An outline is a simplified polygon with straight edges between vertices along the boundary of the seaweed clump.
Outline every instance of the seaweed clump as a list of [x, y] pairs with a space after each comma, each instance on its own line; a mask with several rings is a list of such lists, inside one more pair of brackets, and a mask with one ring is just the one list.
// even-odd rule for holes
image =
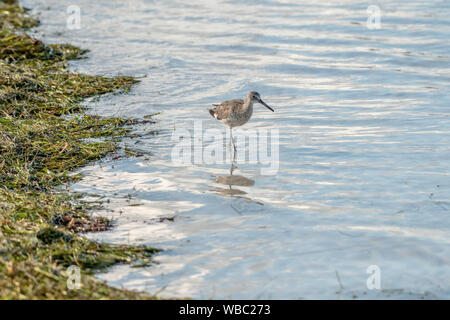
[[[79, 197], [63, 190], [56, 191], [55, 186], [75, 181], [81, 177], [70, 172], [92, 161], [100, 159], [117, 148], [117, 140], [128, 134], [132, 120], [112, 117], [106, 118], [85, 114], [80, 102], [85, 98], [120, 90], [126, 92], [136, 82], [133, 78], [121, 76], [110, 78], [72, 73], [66, 69], [66, 62], [71, 59], [82, 59], [87, 51], [67, 44], [47, 45], [27, 35], [25, 30], [38, 25], [38, 21], [27, 15], [27, 11], [15, 1], [0, 0], [0, 263], [0, 299], [123, 299], [150, 298], [144, 294], [110, 287], [90, 276], [94, 272], [118, 263], [148, 265], [156, 249], [139, 246], [112, 245], [94, 242], [78, 235], [79, 232], [100, 231], [108, 229], [111, 224], [107, 219], [89, 217], [87, 205], [80, 201]], [[67, 267], [75, 265], [81, 269], [81, 288], [70, 291], [67, 286]]]

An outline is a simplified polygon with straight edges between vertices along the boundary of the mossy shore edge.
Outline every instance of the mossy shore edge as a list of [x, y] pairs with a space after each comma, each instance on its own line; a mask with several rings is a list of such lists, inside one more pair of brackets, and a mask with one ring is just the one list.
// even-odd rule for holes
[[[115, 91], [127, 91], [136, 82], [134, 78], [121, 76], [110, 78], [72, 73], [66, 69], [67, 60], [83, 58], [85, 51], [71, 45], [47, 45], [27, 35], [26, 29], [37, 26], [39, 22], [27, 15], [27, 11], [15, 0], [0, 0], [0, 299], [148, 299], [154, 298], [143, 293], [110, 287], [92, 276], [95, 272], [118, 263], [134, 264], [138, 266], [150, 264], [152, 255], [159, 250], [143, 246], [113, 245], [92, 241], [80, 236], [79, 232], [101, 231], [110, 228], [110, 222], [102, 218], [92, 218], [88, 213], [88, 206], [75, 195], [55, 188], [75, 181], [80, 178], [71, 172], [116, 150], [119, 139], [129, 134], [133, 120], [113, 117], [104, 118], [86, 114], [80, 103], [85, 98]], [[68, 289], [69, 266], [77, 266], [81, 272], [81, 288]]]

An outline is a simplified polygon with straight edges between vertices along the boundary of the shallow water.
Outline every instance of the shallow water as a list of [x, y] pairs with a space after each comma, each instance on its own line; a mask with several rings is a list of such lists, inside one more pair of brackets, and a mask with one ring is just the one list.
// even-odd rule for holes
[[[46, 41], [68, 42], [90, 49], [89, 59], [71, 63], [73, 69], [92, 74], [142, 76], [142, 81], [127, 95], [110, 95], [87, 103], [94, 113], [102, 115], [120, 115], [140, 118], [160, 111], [155, 125], [142, 125], [136, 129], [139, 136], [125, 143], [150, 154], [143, 157], [102, 161], [83, 170], [86, 178], [72, 187], [76, 190], [109, 199], [107, 215], [116, 219], [117, 225], [112, 231], [88, 235], [93, 238], [115, 243], [145, 244], [166, 249], [155, 258], [160, 263], [144, 269], [118, 265], [99, 277], [114, 285], [156, 293], [163, 297], [237, 298], [450, 298], [450, 93], [450, 1], [376, 1], [381, 9], [381, 29], [367, 29], [367, 4], [356, 1], [331, 1], [330, 5], [315, 1], [221, 1], [213, 4], [208, 1], [92, 1], [78, 0], [81, 12], [81, 30], [67, 30], [66, 25], [66, 7], [74, 3], [69, 0], [39, 0], [24, 2], [40, 12], [43, 25], [37, 30]], [[225, 127], [210, 117], [206, 110], [212, 103], [243, 96], [254, 89], [275, 109], [275, 114], [258, 105], [245, 129], [279, 129], [279, 169], [276, 175], [262, 175], [260, 163], [239, 163], [233, 174], [244, 177], [237, 186], [228, 187], [229, 164], [176, 164], [171, 159], [174, 129], [193, 130], [193, 120], [202, 120], [203, 129], [218, 129], [225, 134]], [[369, 290], [367, 267], [377, 265], [380, 271], [381, 289]]]

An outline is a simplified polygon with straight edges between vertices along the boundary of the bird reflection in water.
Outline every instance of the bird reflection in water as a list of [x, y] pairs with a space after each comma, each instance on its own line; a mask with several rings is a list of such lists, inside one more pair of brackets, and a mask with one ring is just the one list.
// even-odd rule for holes
[[223, 195], [230, 196], [244, 195], [247, 192], [237, 189], [233, 188], [233, 186], [239, 186], [250, 187], [254, 185], [255, 181], [240, 175], [233, 175], [233, 170], [234, 169], [230, 168], [230, 176], [219, 176], [216, 178], [216, 182], [223, 185], [228, 185], [228, 189], [222, 188], [215, 188], [215, 192], [216, 191]]
[[255, 183], [255, 181], [240, 175], [233, 175], [234, 170], [238, 167], [235, 165], [236, 159], [236, 151], [233, 152], [233, 158], [231, 161], [230, 174], [226, 176], [216, 176], [216, 182], [223, 185], [228, 185], [228, 189], [222, 188], [215, 188], [214, 190], [223, 195], [228, 196], [239, 196], [247, 194], [246, 192], [238, 189], [233, 188], [233, 186], [252, 187]]
[[[216, 177], [216, 183], [229, 186], [226, 188], [216, 187], [212, 190], [223, 196], [235, 198], [231, 201], [230, 207], [240, 215], [249, 210], [248, 204], [251, 203], [259, 205], [258, 207], [265, 205], [258, 201], [253, 200], [247, 196], [245, 196], [248, 192], [232, 187], [236, 186], [245, 187], [250, 187], [254, 186], [255, 182], [253, 179], [248, 178], [241, 175], [234, 175], [233, 173], [237, 166], [235, 165], [236, 161], [236, 149], [232, 148], [235, 150], [232, 154], [230, 152], [231, 163], [230, 168], [229, 175]], [[255, 207], [251, 210], [254, 211]]]

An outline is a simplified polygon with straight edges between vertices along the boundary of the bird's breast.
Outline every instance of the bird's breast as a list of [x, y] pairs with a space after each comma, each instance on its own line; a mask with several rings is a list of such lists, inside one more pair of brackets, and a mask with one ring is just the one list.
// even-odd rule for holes
[[249, 108], [242, 110], [243, 109], [236, 111], [238, 112], [232, 112], [226, 124], [232, 127], [240, 126], [248, 122], [252, 115], [253, 109], [251, 105]]

